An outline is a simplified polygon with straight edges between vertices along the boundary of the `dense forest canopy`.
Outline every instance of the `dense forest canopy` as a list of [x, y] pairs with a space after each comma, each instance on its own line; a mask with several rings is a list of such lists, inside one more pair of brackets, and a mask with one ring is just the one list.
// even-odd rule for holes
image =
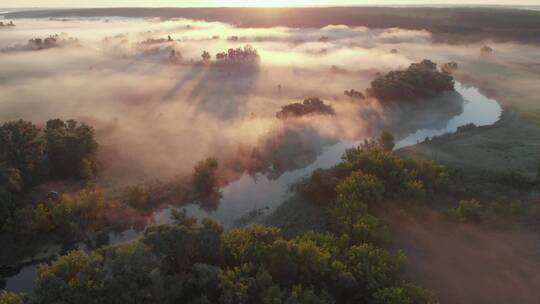
[[[142, 239], [131, 243], [87, 253], [75, 250], [48, 266], [40, 266], [35, 293], [24, 300], [30, 303], [78, 302], [91, 303], [179, 303], [404, 303], [432, 303], [432, 295], [427, 291], [412, 284], [405, 275], [406, 259], [402, 254], [392, 254], [387, 250], [388, 232], [385, 226], [373, 213], [387, 195], [394, 196], [402, 191], [413, 202], [423, 199], [424, 195], [442, 185], [447, 177], [443, 167], [429, 162], [402, 162], [381, 146], [389, 139], [384, 134], [380, 140], [347, 152], [342, 163], [335, 170], [339, 172], [334, 194], [325, 200], [332, 229], [327, 233], [309, 232], [290, 240], [283, 239], [278, 228], [255, 226], [227, 231], [212, 221], [206, 219], [200, 223], [186, 215], [185, 210], [173, 212], [174, 224], [148, 227]], [[389, 165], [401, 173], [388, 175]], [[17, 295], [5, 293], [1, 297], [19, 299]], [[212, 160], [207, 160], [199, 166], [212, 167]], [[316, 190], [322, 187], [311, 185]]]
[[94, 130], [86, 124], [80, 124], [73, 120], [65, 121], [58, 119], [48, 121], [45, 128], [39, 127], [30, 122], [21, 120], [3, 123], [0, 127], [0, 187], [0, 194], [2, 198], [0, 202], [0, 230], [8, 219], [15, 220], [17, 210], [23, 207], [22, 201], [25, 192], [29, 191], [32, 187], [44, 181], [57, 178], [64, 179], [88, 180], [94, 178], [98, 172], [98, 168], [96, 155], [98, 145], [94, 138]]

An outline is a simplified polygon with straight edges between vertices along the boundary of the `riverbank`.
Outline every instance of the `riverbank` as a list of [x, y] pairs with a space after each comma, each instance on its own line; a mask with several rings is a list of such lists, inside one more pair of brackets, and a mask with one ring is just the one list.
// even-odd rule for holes
[[463, 128], [458, 132], [441, 136], [415, 145], [399, 149], [396, 153], [403, 157], [429, 159], [438, 161], [450, 167], [458, 169], [470, 174], [486, 173], [498, 175], [512, 173], [516, 173], [531, 179], [536, 177], [540, 163], [540, 126], [520, 117], [512, 109], [506, 109], [498, 122], [489, 126]]

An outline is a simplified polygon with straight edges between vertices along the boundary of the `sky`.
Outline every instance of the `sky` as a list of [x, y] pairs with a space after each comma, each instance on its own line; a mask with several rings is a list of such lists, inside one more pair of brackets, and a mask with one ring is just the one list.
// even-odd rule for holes
[[42, 7], [164, 7], [212, 7], [235, 6], [239, 7], [248, 6], [270, 7], [291, 6], [329, 6], [352, 5], [440, 5], [446, 4], [455, 5], [540, 5], [540, 0], [456, 0], [452, 1], [446, 0], [224, 0], [220, 1], [216, 0], [0, 0], [0, 7], [7, 8]]

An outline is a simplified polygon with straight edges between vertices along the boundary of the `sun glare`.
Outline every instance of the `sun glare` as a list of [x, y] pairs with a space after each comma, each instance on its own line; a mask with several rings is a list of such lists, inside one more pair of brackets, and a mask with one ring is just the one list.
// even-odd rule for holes
[[310, 0], [261, 0], [257, 1], [249, 0], [229, 0], [227, 1], [214, 1], [216, 6], [241, 7], [290, 7], [313, 6], [328, 5], [328, 2], [332, 1]]

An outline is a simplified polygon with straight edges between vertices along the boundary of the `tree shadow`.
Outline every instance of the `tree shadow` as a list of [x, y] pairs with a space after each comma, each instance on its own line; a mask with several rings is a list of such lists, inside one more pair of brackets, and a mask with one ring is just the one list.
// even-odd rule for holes
[[249, 97], [256, 87], [260, 74], [260, 68], [258, 64], [239, 64], [219, 65], [216, 64], [206, 67], [205, 72], [189, 94], [189, 102], [194, 105], [194, 117], [201, 113], [208, 114], [222, 120], [230, 120], [244, 113]]

